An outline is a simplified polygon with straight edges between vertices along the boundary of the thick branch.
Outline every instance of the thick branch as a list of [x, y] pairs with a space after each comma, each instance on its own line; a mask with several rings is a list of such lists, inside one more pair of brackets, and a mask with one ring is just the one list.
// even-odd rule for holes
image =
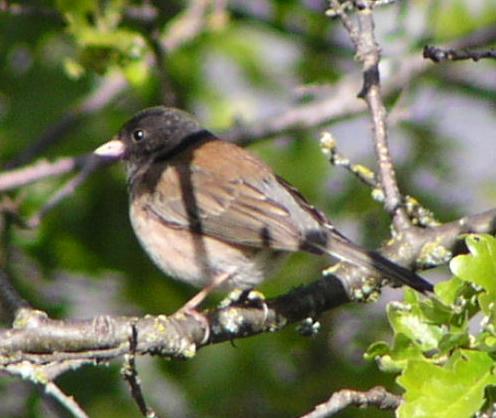
[[[153, 353], [175, 358], [184, 358], [193, 355], [195, 350], [207, 344], [211, 344], [278, 330], [289, 324], [311, 317], [316, 317], [322, 312], [363, 297], [363, 271], [341, 262], [329, 276], [277, 298], [267, 301], [267, 307], [235, 306], [204, 312], [209, 326], [210, 340], [205, 344], [205, 321], [199, 321], [197, 317], [180, 315], [138, 318], [118, 317], [99, 317], [92, 320], [61, 321], [48, 319], [41, 314], [28, 316], [17, 322], [17, 328], [0, 331], [0, 361], [3, 366], [25, 360], [37, 363], [71, 360], [104, 360], [130, 353], [129, 339], [135, 326], [137, 334], [136, 354]], [[494, 233], [496, 229], [496, 208], [489, 211], [435, 227], [427, 228], [412, 228], [398, 239], [381, 250], [382, 254], [405, 266], [414, 265], [425, 253], [424, 268], [439, 264], [443, 254], [450, 256], [463, 250], [459, 236], [466, 233]]]
[[[297, 321], [348, 302], [349, 298], [339, 280], [324, 278], [303, 288], [297, 289], [281, 297], [267, 301], [267, 307], [235, 306], [204, 312], [209, 326], [209, 341], [205, 343], [204, 338], [207, 331], [203, 328], [206, 323], [195, 316], [179, 314], [168, 317], [164, 316], [139, 318], [119, 317], [98, 317], [92, 320], [70, 320], [66, 321], [52, 320], [39, 313], [31, 319], [27, 318], [15, 329], [0, 330], [0, 353], [10, 354], [0, 361], [3, 365], [24, 359], [40, 363], [76, 359], [107, 359], [130, 353], [134, 351], [138, 354], [151, 353], [176, 358], [187, 358], [194, 354], [196, 349], [206, 344], [219, 343], [225, 341], [280, 329], [286, 325]], [[136, 344], [132, 350], [129, 342], [134, 328], [137, 332]]]
[[429, 268], [443, 264], [450, 260], [452, 256], [465, 251], [463, 235], [469, 233], [487, 233], [492, 234], [496, 233], [496, 209], [492, 209], [479, 214], [464, 217], [454, 221], [429, 228], [412, 228], [406, 231], [397, 239], [392, 241], [388, 247], [389, 251], [394, 255], [398, 251], [402, 251], [402, 259], [407, 265], [421, 269]]

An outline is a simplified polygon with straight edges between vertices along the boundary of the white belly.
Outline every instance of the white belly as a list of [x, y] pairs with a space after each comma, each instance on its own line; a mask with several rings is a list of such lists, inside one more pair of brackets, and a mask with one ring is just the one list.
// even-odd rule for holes
[[[277, 261], [282, 259], [285, 254], [280, 252], [276, 253], [267, 249], [259, 250], [247, 247], [235, 246], [213, 238], [207, 237], [200, 238], [198, 234], [187, 231], [166, 226], [155, 217], [147, 213], [143, 213], [144, 209], [131, 204], [130, 217], [132, 226], [142, 246], [155, 263], [163, 272], [177, 279], [198, 287], [204, 287], [211, 283], [214, 278], [221, 274], [228, 273], [232, 276], [226, 283], [223, 289], [244, 288], [252, 288], [258, 286], [278, 265]], [[136, 216], [138, 211], [143, 212], [139, 215], [147, 216]]]

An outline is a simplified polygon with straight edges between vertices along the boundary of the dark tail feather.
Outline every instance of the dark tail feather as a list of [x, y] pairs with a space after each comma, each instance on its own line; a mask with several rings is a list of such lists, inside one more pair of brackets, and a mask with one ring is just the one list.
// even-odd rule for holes
[[369, 251], [353, 243], [341, 235], [334, 236], [332, 234], [326, 249], [327, 252], [337, 258], [368, 269], [372, 269], [389, 279], [402, 283], [422, 293], [433, 292], [433, 285], [412, 271], [393, 262], [387, 259], [378, 253], [373, 251]]

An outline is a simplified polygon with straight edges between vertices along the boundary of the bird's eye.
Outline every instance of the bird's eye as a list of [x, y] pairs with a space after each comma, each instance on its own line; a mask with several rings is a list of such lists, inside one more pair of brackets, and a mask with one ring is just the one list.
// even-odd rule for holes
[[139, 129], [137, 130], [135, 130], [132, 134], [133, 139], [135, 142], [139, 142], [143, 140], [145, 136], [145, 134], [143, 130]]

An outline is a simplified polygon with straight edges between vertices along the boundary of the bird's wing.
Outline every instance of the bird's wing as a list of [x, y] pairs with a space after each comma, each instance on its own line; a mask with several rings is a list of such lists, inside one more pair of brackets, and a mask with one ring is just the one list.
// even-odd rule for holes
[[[182, 159], [171, 164], [163, 171], [159, 184], [151, 195], [148, 210], [162, 221], [177, 228], [188, 229], [236, 244], [258, 248], [265, 247], [287, 251], [295, 251], [299, 249], [313, 250], [304, 246], [308, 231], [315, 227], [317, 234], [326, 235], [321, 225], [306, 208], [301, 207], [301, 195], [294, 195], [262, 162], [236, 147], [234, 151], [242, 154], [237, 156], [230, 153], [216, 164], [196, 164], [194, 159]], [[240, 157], [244, 158], [243, 164], [235, 165]], [[316, 238], [311, 236], [311, 242]]]

